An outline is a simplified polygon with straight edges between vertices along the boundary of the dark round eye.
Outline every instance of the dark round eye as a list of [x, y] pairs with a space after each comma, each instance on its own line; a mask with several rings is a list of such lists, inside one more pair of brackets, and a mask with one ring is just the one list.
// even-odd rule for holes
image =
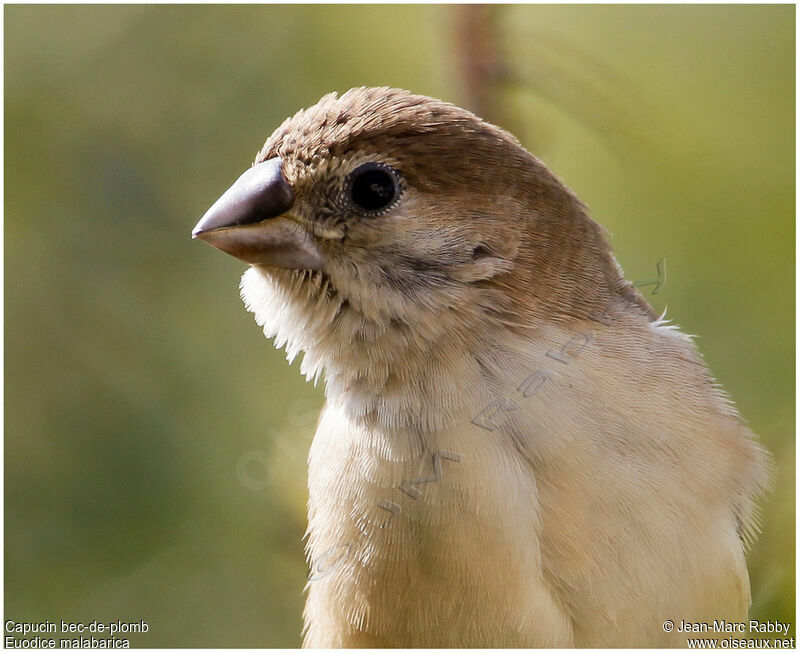
[[355, 206], [365, 211], [372, 212], [377, 212], [391, 205], [399, 195], [399, 186], [396, 173], [388, 166], [378, 163], [367, 163], [360, 166], [350, 174], [350, 198]]

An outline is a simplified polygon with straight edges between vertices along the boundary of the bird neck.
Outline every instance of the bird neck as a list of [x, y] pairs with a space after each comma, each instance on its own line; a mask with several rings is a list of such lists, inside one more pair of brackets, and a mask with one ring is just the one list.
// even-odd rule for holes
[[485, 389], [487, 371], [480, 359], [503, 349], [502, 341], [506, 335], [502, 330], [467, 325], [464, 316], [444, 314], [426, 320], [425, 328], [415, 328], [399, 325], [364, 335], [339, 352], [330, 352], [326, 364], [326, 395], [329, 402], [338, 404], [350, 419], [365, 426], [429, 433], [443, 430], [467, 416]]
[[[324, 375], [326, 397], [355, 423], [365, 427], [408, 430], [419, 433], [434, 433], [471, 418], [473, 412], [495, 394], [499, 383], [518, 362], [525, 359], [532, 343], [543, 341], [549, 327], [601, 318], [604, 311], [618, 299], [627, 305], [638, 305], [642, 313], [650, 310], [632, 286], [624, 280], [597, 227], [588, 220], [575, 222], [585, 232], [572, 234], [571, 261], [561, 261], [567, 254], [558, 250], [521, 252], [512, 271], [483, 286], [472, 286], [455, 302], [418, 310], [412, 317], [371, 319], [332, 290], [325, 276], [252, 268], [242, 277], [242, 297], [269, 339], [274, 337], [275, 348], [285, 347], [289, 361], [303, 351], [301, 370], [310, 381]], [[570, 279], [563, 272], [577, 268], [582, 274]]]

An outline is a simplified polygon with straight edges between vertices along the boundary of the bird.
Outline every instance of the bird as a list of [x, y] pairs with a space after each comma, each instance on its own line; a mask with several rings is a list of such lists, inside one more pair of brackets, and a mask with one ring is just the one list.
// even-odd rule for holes
[[629, 647], [686, 647], [689, 624], [744, 621], [751, 603], [746, 551], [759, 530], [758, 504], [770, 485], [770, 459], [705, 364], [691, 338], [655, 311], [621, 271], [602, 229], [575, 194], [512, 135], [455, 104], [390, 87], [360, 87], [328, 95], [284, 121], [269, 137], [252, 164], [204, 214], [191, 235], [249, 264], [240, 284], [241, 297], [265, 335], [292, 360], [302, 353], [301, 372], [310, 380], [324, 379], [325, 401], [308, 455], [307, 595], [303, 618], [304, 648]]

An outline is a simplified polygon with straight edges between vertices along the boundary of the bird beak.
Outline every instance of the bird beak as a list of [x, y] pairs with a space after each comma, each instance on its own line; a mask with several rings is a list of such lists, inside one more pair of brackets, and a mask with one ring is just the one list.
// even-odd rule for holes
[[322, 256], [311, 234], [296, 221], [285, 215], [294, 205], [294, 195], [281, 170], [281, 159], [277, 157], [255, 165], [240, 176], [228, 190], [211, 206], [192, 231], [192, 237], [201, 239], [229, 254], [251, 264], [268, 265], [292, 269], [322, 270]]

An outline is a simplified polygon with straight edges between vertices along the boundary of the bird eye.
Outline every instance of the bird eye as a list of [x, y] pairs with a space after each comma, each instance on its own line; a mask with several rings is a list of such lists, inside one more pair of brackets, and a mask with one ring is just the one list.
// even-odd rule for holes
[[396, 172], [390, 167], [380, 163], [367, 163], [360, 166], [350, 174], [350, 199], [355, 206], [370, 213], [378, 212], [388, 207], [397, 199], [400, 190]]

